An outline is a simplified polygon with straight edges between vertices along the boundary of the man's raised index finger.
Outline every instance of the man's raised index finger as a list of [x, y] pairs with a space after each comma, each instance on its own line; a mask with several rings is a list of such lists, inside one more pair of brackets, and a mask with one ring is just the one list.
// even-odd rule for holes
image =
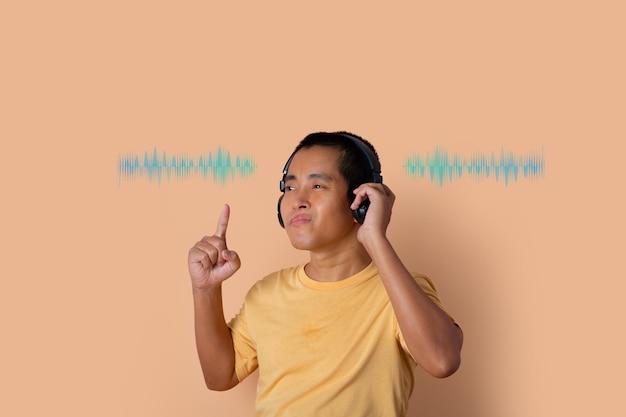
[[228, 204], [225, 204], [222, 210], [218, 221], [216, 230], [215, 235], [220, 238], [225, 238], [225, 235], [229, 219], [230, 213], [230, 208]]

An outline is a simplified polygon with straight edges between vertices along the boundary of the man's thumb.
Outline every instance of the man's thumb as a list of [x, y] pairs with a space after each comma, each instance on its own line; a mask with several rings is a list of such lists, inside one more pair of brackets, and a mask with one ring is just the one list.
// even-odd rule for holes
[[229, 264], [233, 272], [237, 271], [240, 267], [241, 266], [241, 262], [237, 252], [230, 250], [223, 250], [222, 255], [223, 259]]

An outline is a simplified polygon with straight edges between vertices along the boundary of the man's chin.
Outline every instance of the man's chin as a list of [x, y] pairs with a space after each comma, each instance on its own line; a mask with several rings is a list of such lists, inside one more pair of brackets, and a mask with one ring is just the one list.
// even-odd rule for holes
[[298, 238], [299, 237], [291, 237], [290, 235], [290, 240], [292, 247], [298, 250], [311, 250], [312, 246], [311, 242], [307, 240]]
[[310, 245], [303, 244], [302, 242], [293, 242], [291, 243], [293, 248], [299, 250], [307, 250], [307, 251], [311, 249]]

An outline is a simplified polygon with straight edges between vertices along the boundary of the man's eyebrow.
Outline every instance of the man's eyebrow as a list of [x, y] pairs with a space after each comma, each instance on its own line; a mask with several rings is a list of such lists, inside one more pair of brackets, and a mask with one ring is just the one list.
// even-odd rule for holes
[[[334, 178], [326, 174], [322, 173], [312, 173], [308, 175], [307, 176], [308, 179], [321, 179], [327, 181], [332, 181], [335, 179]], [[298, 178], [294, 174], [290, 174], [285, 177], [285, 181], [294, 180]]]

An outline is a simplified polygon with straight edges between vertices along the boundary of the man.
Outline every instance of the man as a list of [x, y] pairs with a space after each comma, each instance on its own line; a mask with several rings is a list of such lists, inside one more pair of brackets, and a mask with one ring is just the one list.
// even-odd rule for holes
[[193, 287], [197, 349], [207, 388], [215, 390], [230, 389], [258, 368], [257, 416], [405, 416], [413, 384], [413, 367], [417, 364], [435, 377], [447, 377], [459, 368], [463, 336], [461, 330], [442, 308], [433, 285], [427, 277], [407, 271], [386, 235], [395, 197], [390, 188], [383, 184], [377, 155], [373, 146], [362, 138], [346, 132], [313, 133], [302, 140], [285, 165], [278, 208], [279, 221], [295, 248], [310, 251], [309, 263], [278, 271], [257, 282], [248, 293], [240, 313], [227, 324], [223, 314], [221, 284], [241, 267], [238, 255], [227, 248], [226, 233], [230, 210], [226, 204], [219, 218], [215, 234], [204, 238], [189, 251], [189, 269]]

